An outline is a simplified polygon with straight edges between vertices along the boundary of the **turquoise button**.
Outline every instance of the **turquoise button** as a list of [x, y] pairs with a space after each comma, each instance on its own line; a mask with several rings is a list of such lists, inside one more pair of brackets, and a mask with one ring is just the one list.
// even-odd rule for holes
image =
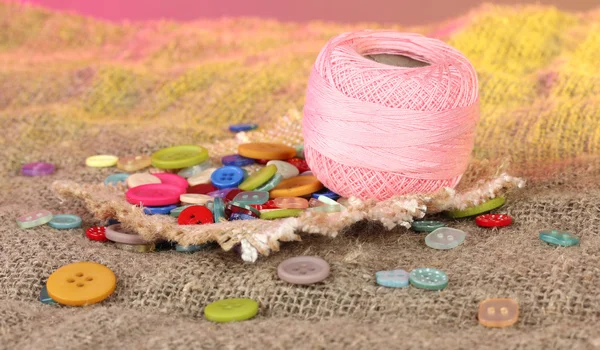
[[48, 294], [46, 285], [44, 285], [41, 290], [39, 299], [42, 303], [51, 305], [56, 304], [58, 303], [52, 299]]
[[216, 197], [215, 199], [214, 197], [213, 208], [213, 218], [215, 223], [220, 223], [221, 219], [225, 220], [226, 219], [225, 214], [225, 206], [223, 198]]
[[277, 186], [283, 179], [282, 175], [278, 173], [277, 172], [276, 174], [264, 184], [254, 190], [259, 191], [267, 192], [271, 190]]
[[208, 243], [207, 244], [195, 245], [184, 246], [177, 244], [176, 244], [175, 249], [178, 253], [179, 252], [191, 253], [206, 249], [212, 246], [212, 244]]
[[432, 248], [437, 249], [450, 249], [454, 248], [463, 243], [466, 237], [466, 233], [461, 230], [445, 227], [441, 227], [428, 234], [425, 238], [426, 245]]
[[185, 206], [180, 206], [171, 210], [169, 214], [169, 215], [173, 217], [178, 218], [181, 212], [188, 207], [192, 205], [183, 205]]
[[438, 221], [414, 221], [411, 227], [413, 231], [418, 232], [431, 232], [439, 228], [447, 226], [446, 225], [446, 224], [442, 222]]
[[105, 186], [116, 185], [119, 183], [125, 184], [126, 183], [126, 179], [130, 176], [130, 174], [122, 173], [116, 173], [118, 174], [113, 174], [108, 176], [104, 181]]
[[564, 247], [576, 245], [579, 243], [579, 238], [567, 232], [556, 230], [549, 231], [544, 231], [540, 232], [539, 237], [541, 240], [549, 244], [554, 245], [564, 246]]
[[239, 193], [234, 197], [233, 201], [249, 205], [252, 204], [263, 204], [269, 200], [269, 192], [263, 191], [249, 191], [247, 192], [243, 192]]
[[82, 221], [80, 217], [75, 215], [69, 214], [60, 214], [54, 216], [48, 223], [49, 226], [56, 229], [71, 229], [81, 227]]
[[417, 288], [425, 289], [430, 290], [440, 290], [445, 288], [448, 284], [448, 278], [446, 274], [442, 271], [432, 268], [418, 268], [410, 272], [409, 278], [410, 284]]
[[403, 288], [409, 286], [409, 274], [407, 271], [400, 269], [396, 270], [386, 271], [380, 271], [376, 272], [376, 280], [378, 284], [385, 287], [398, 288]]

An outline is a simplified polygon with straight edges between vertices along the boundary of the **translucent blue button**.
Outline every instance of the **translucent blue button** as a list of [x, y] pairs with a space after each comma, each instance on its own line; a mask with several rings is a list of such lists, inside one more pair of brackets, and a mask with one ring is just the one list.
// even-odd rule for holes
[[170, 214], [171, 211], [177, 208], [177, 205], [169, 205], [165, 206], [154, 206], [144, 207], [144, 213], [148, 215], [166, 215]]
[[463, 243], [466, 237], [466, 233], [460, 230], [446, 227], [442, 227], [437, 229], [436, 229], [430, 233], [425, 237], [425, 241], [426, 245], [432, 248], [437, 249], [450, 249], [454, 248]]
[[39, 299], [41, 303], [53, 305], [51, 304], [57, 304], [57, 302], [52, 299], [48, 294], [46, 285], [44, 285], [41, 290]]
[[221, 219], [225, 219], [225, 207], [224, 200], [221, 198], [217, 197], [214, 199], [213, 206], [213, 218], [215, 223], [220, 223]]
[[557, 245], [566, 247], [576, 245], [579, 243], [579, 238], [567, 232], [556, 230], [551, 230], [549, 231], [544, 231], [540, 232], [539, 237], [541, 240], [552, 245]]
[[403, 288], [409, 286], [409, 274], [407, 271], [400, 269], [396, 270], [386, 271], [380, 271], [376, 272], [376, 280], [378, 284], [385, 287], [398, 288]]
[[229, 126], [229, 130], [232, 132], [238, 132], [254, 130], [258, 128], [258, 124], [252, 123], [242, 123], [238, 124], [233, 124]]
[[432, 268], [418, 268], [411, 271], [409, 276], [409, 280], [410, 284], [417, 288], [425, 289], [430, 290], [440, 290], [445, 288], [448, 284], [448, 276], [442, 271]]
[[340, 198], [340, 195], [339, 195], [332, 191], [326, 188], [312, 194], [312, 198], [318, 199], [319, 196], [323, 196], [329, 198], [333, 200], [336, 200]]
[[237, 187], [244, 179], [244, 173], [242, 169], [238, 167], [234, 166], [224, 166], [214, 171], [211, 176], [211, 180], [214, 186], [220, 189]]
[[223, 156], [221, 160], [223, 165], [227, 166], [231, 165], [232, 166], [236, 166], [240, 167], [250, 165], [255, 163], [255, 160], [250, 158], [244, 157], [240, 155], [236, 154], [232, 154], [232, 155]]
[[126, 180], [130, 175], [131, 174], [121, 173], [116, 173], [118, 174], [113, 174], [108, 176], [104, 181], [105, 186], [116, 185], [119, 183], [121, 183], [125, 184]]
[[243, 220], [256, 220], [257, 218], [251, 215], [246, 214], [242, 213], [232, 213], [229, 219], [230, 221]]
[[269, 200], [269, 192], [263, 191], [248, 191], [239, 193], [234, 197], [233, 201], [244, 204], [263, 204]]
[[48, 222], [48, 225], [56, 229], [71, 229], [81, 227], [82, 220], [79, 216], [70, 214], [60, 214], [54, 216], [50, 222]]

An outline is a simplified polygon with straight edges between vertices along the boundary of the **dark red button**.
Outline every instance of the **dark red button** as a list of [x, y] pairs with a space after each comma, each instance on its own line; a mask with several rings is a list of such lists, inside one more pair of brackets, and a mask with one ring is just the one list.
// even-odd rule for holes
[[263, 165], [267, 164], [270, 160], [260, 159], [262, 160], [256, 160], [256, 163]]
[[483, 227], [501, 227], [508, 226], [512, 224], [512, 217], [504, 214], [483, 214], [485, 215], [480, 215], [476, 217], [475, 221], [478, 226]]
[[190, 206], [181, 212], [178, 218], [178, 225], [193, 225], [214, 223], [213, 214], [209, 209], [203, 206]]
[[207, 184], [200, 184], [193, 186], [192, 186], [187, 189], [187, 193], [202, 194], [207, 194], [211, 192], [219, 190], [215, 187], [215, 186], [209, 183]]
[[228, 219], [234, 213], [244, 214], [252, 216], [258, 218], [259, 216], [255, 213], [249, 210], [228, 203], [225, 207], [225, 214]]
[[234, 201], [233, 200], [239, 193], [244, 192], [243, 190], [236, 188], [235, 188], [228, 192], [224, 199], [225, 199], [226, 202]]
[[91, 227], [86, 230], [86, 236], [91, 240], [100, 241], [102, 242], [107, 241], [107, 237], [106, 239], [105, 234], [106, 228], [104, 227], [98, 226], [96, 227]]
[[274, 200], [268, 200], [268, 201], [262, 204], [255, 204], [249, 205], [252, 207], [260, 211], [260, 210], [275, 209], [279, 209], [279, 208], [276, 204], [275, 206]]
[[288, 159], [287, 162], [295, 166], [299, 171], [301, 173], [305, 172], [310, 170], [310, 169], [307, 163], [304, 159], [298, 158], [291, 158], [293, 159]]

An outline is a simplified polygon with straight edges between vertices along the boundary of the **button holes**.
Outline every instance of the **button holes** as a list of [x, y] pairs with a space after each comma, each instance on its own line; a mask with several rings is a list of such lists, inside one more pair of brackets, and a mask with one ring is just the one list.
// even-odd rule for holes
[[304, 275], [306, 275], [307, 272], [304, 270], [303, 270], [299, 272], [299, 274]]
[[500, 313], [503, 315], [507, 315], [508, 313], [508, 309], [505, 307], [503, 307], [500, 309]]
[[298, 268], [292, 268], [291, 270], [295, 272], [297, 272], [301, 270]]
[[566, 239], [570, 237], [568, 233], [566, 233], [561, 236]]
[[88, 276], [88, 277], [85, 278], [87, 282], [88, 281], [92, 281], [93, 279], [93, 278]]
[[453, 241], [454, 239], [454, 237], [452, 236], [448, 236], [447, 239], [449, 241]]
[[312, 271], [316, 271], [316, 269], [315, 268], [311, 268], [308, 270]]
[[494, 307], [488, 307], [487, 310], [488, 315], [495, 315], [496, 312]]
[[85, 285], [82, 283], [77, 283], [76, 286], [78, 287], [82, 287]]
[[77, 278], [78, 277], [82, 277], [83, 275], [83, 273], [79, 272], [80, 273], [76, 273]]
[[437, 236], [438, 238], [442, 238], [445, 236], [441, 233], [438, 233]]
[[75, 280], [71, 278], [69, 278], [66, 280], [68, 283], [72, 283], [76, 281]]

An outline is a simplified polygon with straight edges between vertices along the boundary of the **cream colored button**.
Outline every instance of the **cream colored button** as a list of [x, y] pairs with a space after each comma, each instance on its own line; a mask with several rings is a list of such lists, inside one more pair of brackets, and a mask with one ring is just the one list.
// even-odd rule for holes
[[161, 180], [157, 177], [153, 175], [146, 173], [135, 173], [137, 174], [133, 174], [126, 179], [127, 187], [132, 188], [142, 185], [151, 184], [160, 184]]
[[210, 183], [211, 181], [211, 177], [212, 173], [217, 169], [215, 168], [209, 168], [187, 179], [190, 186], [194, 186], [200, 184]]
[[188, 193], [180, 195], [180, 200], [183, 204], [184, 205], [188, 204], [199, 205], [204, 205], [209, 201], [213, 200], [213, 197], [207, 195], [201, 194]]

